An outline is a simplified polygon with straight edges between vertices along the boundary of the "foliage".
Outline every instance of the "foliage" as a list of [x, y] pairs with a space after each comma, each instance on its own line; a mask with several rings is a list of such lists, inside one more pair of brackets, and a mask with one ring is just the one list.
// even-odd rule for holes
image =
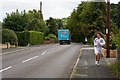
[[117, 62], [115, 63], [110, 66], [113, 72], [117, 77], [120, 76], [120, 62]]
[[31, 30], [43, 32], [44, 26], [45, 28], [45, 23], [43, 19], [43, 16], [41, 11], [38, 11], [34, 9], [33, 10], [32, 12], [30, 9], [26, 15], [27, 20], [26, 27], [27, 30]]
[[43, 33], [43, 28], [45, 27], [45, 23], [43, 19], [43, 16], [41, 11], [38, 11], [34, 9], [33, 10], [29, 10], [28, 12], [28, 14], [25, 10], [20, 13], [17, 9], [16, 12], [13, 12], [9, 14], [7, 13], [5, 18], [3, 20], [3, 27], [6, 28], [16, 31], [32, 30], [38, 31], [42, 31]]
[[111, 38], [113, 39], [110, 39], [110, 49], [117, 49], [117, 45], [115, 41], [115, 38]]
[[30, 33], [30, 44], [32, 45], [39, 44], [43, 43], [44, 39], [44, 33], [35, 31], [29, 31]]
[[50, 40], [54, 42], [57, 42], [58, 41], [57, 37], [53, 34], [49, 34], [49, 35], [45, 37], [45, 40]]
[[44, 33], [35, 31], [25, 31], [21, 32], [17, 32], [18, 40], [18, 44], [21, 46], [27, 46], [29, 44], [33, 45], [38, 44], [39, 44], [43, 43], [44, 39]]
[[25, 30], [25, 25], [26, 21], [24, 15], [25, 17], [24, 13], [19, 13], [19, 12], [17, 9], [16, 12], [9, 13], [11, 14], [6, 13], [6, 18], [3, 19], [3, 28], [7, 28], [15, 31], [21, 31]]
[[2, 29], [2, 42], [4, 45], [7, 41], [8, 42], [12, 45], [15, 45], [13, 44], [17, 45], [18, 38], [17, 37], [17, 36], [14, 31], [13, 31], [9, 29]]
[[16, 33], [18, 37], [18, 45], [23, 46], [27, 46], [30, 42], [30, 36], [29, 38], [30, 35], [28, 31], [25, 31], [21, 32], [16, 32]]
[[114, 39], [116, 43], [118, 48], [120, 48], [120, 28], [117, 34], [116, 34]]
[[119, 28], [119, 32], [117, 36], [117, 40], [118, 48], [120, 48], [120, 30]]
[[89, 38], [88, 39], [88, 44], [90, 45], [94, 45], [94, 42], [93, 44], [95, 37], [93, 36]]
[[50, 34], [54, 34], [57, 35], [57, 29], [62, 29], [63, 27], [63, 23], [62, 19], [55, 19], [51, 17], [47, 20], [46, 19], [46, 24], [49, 29]]
[[120, 29], [120, 2], [117, 4], [113, 4], [112, 2], [111, 7], [111, 15], [110, 15], [112, 20], [115, 22], [116, 26]]
[[[117, 34], [115, 34], [111, 32], [110, 37], [110, 49], [114, 49], [112, 50], [117, 49], [118, 45], [117, 41], [118, 43], [117, 36], [118, 38]], [[104, 47], [105, 48], [107, 48], [107, 37], [105, 38], [106, 44]]]
[[[74, 9], [68, 21], [67, 26], [70, 30], [72, 34], [72, 38], [75, 37], [73, 38], [77, 41], [79, 41], [85, 37], [88, 37], [88, 38], [94, 35], [94, 33], [98, 31], [104, 33], [105, 33], [106, 21], [106, 3], [102, 2], [98, 3], [100, 2], [96, 3], [92, 2], [87, 3], [89, 2], [83, 2], [76, 8], [78, 9]], [[110, 23], [111, 31], [114, 32], [115, 32], [116, 28], [116, 27], [112, 20], [110, 20], [111, 22], [110, 21], [111, 25]], [[84, 37], [82, 37], [83, 35]]]
[[50, 32], [50, 29], [46, 26], [43, 28], [43, 32], [46, 37]]

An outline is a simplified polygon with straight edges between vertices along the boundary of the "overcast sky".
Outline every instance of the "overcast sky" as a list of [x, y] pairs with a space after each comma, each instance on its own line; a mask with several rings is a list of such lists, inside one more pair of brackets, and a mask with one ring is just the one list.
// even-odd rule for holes
[[[48, 19], [50, 17], [57, 18], [61, 18], [69, 16], [70, 14], [73, 10], [74, 9], [82, 2], [80, 1], [85, 1], [87, 0], [0, 0], [0, 21], [2, 21], [2, 20], [6, 15], [6, 13], [11, 13], [11, 12], [16, 10], [17, 9], [20, 11], [26, 10], [29, 11], [27, 10], [37, 9], [37, 10], [39, 9], [39, 5], [40, 1], [44, 2], [43, 3], [43, 7], [42, 10], [43, 8], [43, 13], [44, 19]], [[112, 4], [113, 3], [118, 3], [120, 0], [110, 0]]]

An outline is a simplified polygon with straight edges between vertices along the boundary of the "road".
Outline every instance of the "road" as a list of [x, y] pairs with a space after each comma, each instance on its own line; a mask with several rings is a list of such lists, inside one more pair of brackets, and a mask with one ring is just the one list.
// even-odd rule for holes
[[11, 53], [13, 54], [2, 55], [2, 70], [0, 70], [0, 73], [2, 73], [2, 77], [5, 78], [69, 78], [72, 71], [73, 67], [80, 52], [80, 49], [82, 45], [74, 43], [70, 44], [72, 45], [63, 45], [55, 44], [45, 45], [41, 45], [30, 47], [29, 48], [29, 49], [23, 51], [17, 52]]

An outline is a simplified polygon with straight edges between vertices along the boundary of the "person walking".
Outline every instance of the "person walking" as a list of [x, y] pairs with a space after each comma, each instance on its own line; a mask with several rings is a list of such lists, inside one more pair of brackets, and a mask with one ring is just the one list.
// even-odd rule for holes
[[95, 63], [96, 65], [100, 65], [99, 60], [100, 62], [100, 57], [102, 54], [102, 48], [105, 44], [105, 40], [102, 38], [100, 33], [97, 33], [97, 38], [94, 39], [94, 49], [96, 60], [95, 58]]

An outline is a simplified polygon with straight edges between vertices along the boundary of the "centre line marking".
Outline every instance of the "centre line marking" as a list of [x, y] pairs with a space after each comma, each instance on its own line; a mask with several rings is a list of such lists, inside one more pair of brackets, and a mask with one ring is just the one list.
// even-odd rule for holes
[[48, 51], [45, 51], [41, 54], [43, 55]]
[[34, 56], [36, 57], [32, 57], [26, 60], [22, 61], [23, 63], [29, 61], [38, 57], [40, 56]]
[[9, 69], [13, 67], [11, 66], [8, 67], [4, 69], [0, 70], [0, 73]]
[[85, 61], [85, 65], [88, 65], [87, 61]]
[[80, 74], [79, 76], [85, 77], [89, 76], [86, 74]]

